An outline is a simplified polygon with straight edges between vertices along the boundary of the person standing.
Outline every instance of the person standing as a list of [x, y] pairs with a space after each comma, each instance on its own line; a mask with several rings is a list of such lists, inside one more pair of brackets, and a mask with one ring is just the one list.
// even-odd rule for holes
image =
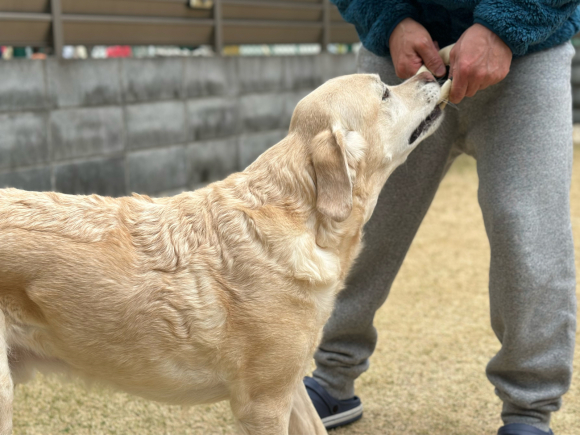
[[553, 0], [408, 0], [333, 0], [345, 20], [355, 25], [363, 46], [358, 55], [358, 72], [379, 74], [384, 83], [394, 85], [415, 74], [423, 63], [438, 77], [446, 73], [437, 48], [456, 43], [450, 55], [450, 77], [454, 78], [449, 100], [460, 110], [448, 110], [442, 127], [411, 154], [406, 165], [393, 173], [381, 194], [373, 215], [365, 228], [365, 246], [338, 299], [315, 356], [316, 371], [304, 380], [309, 394], [327, 429], [347, 424], [362, 418], [362, 402], [354, 394], [354, 380], [367, 369], [378, 338], [372, 322], [377, 309], [385, 302], [392, 284], [422, 220], [449, 165], [459, 153], [468, 153], [476, 158], [480, 186], [478, 197], [491, 250], [489, 289], [492, 327], [502, 347], [487, 365], [487, 376], [504, 405], [500, 413], [504, 423], [497, 435], [550, 435], [550, 415], [558, 409], [571, 381], [576, 325], [575, 270], [569, 199], [573, 150], [570, 75], [574, 49], [568, 40], [580, 30], [579, 1]]

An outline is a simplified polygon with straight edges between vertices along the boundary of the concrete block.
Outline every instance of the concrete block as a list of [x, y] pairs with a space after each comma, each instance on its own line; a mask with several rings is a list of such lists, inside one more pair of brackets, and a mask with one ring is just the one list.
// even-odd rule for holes
[[42, 113], [16, 113], [0, 115], [0, 169], [14, 168], [46, 162], [48, 158], [48, 147], [46, 121], [47, 114]]
[[188, 141], [192, 141], [231, 136], [235, 134], [239, 131], [239, 111], [237, 101], [233, 99], [221, 98], [208, 98], [210, 99], [190, 100], [187, 103]]
[[121, 103], [120, 67], [118, 59], [92, 60], [58, 60], [52, 59], [47, 61], [48, 87], [50, 102], [57, 107], [89, 106], [98, 105], [115, 105]]
[[187, 168], [188, 180], [188, 186], [195, 187], [206, 184], [226, 178], [230, 174], [239, 170], [238, 143], [238, 138], [232, 138], [228, 139], [194, 143], [189, 145], [186, 149]]
[[99, 108], [65, 109], [52, 112], [50, 121], [51, 147], [52, 160], [60, 160], [65, 159], [117, 153], [124, 150], [124, 134], [123, 111], [121, 107], [103, 107]]
[[0, 62], [0, 76], [2, 79], [2, 85], [0, 88], [0, 111], [17, 111], [35, 109], [42, 109], [46, 108], [47, 104], [44, 71], [44, 61], [15, 60], [8, 62]]
[[298, 91], [270, 94], [260, 94], [246, 95], [240, 98], [240, 112], [242, 120], [243, 131], [247, 132], [260, 131], [266, 131], [280, 129], [288, 129], [293, 112], [298, 102], [312, 90], [308, 89], [303, 89]]
[[178, 99], [182, 98], [182, 93], [184, 73], [184, 59], [180, 58], [150, 58], [146, 59], [123, 59], [121, 64], [122, 66], [122, 77], [124, 101], [129, 103], [162, 100]]
[[139, 149], [156, 147], [160, 146], [186, 143], [185, 103], [180, 101], [169, 101], [164, 102], [141, 104], [126, 107], [126, 113], [128, 144], [130, 149]]
[[259, 94], [245, 95], [240, 98], [240, 112], [242, 119], [243, 131], [247, 132], [273, 130], [283, 128], [286, 123], [285, 111], [287, 94], [277, 93], [271, 93], [267, 94]]
[[186, 158], [186, 154], [184, 145], [160, 149], [142, 151], [130, 153], [127, 157], [127, 166], [129, 173], [129, 191], [145, 194], [154, 194], [161, 192], [168, 191], [185, 187], [187, 183]]
[[[180, 194], [186, 191], [190, 191], [193, 189], [184, 188], [186, 187], [181, 187], [181, 188], [166, 190], [167, 191], [156, 192], [155, 194], [151, 194], [149, 195], [150, 197], [159, 198], [163, 198], [172, 197]], [[199, 186], [202, 187], [204, 186]]]
[[271, 57], [265, 56], [263, 57], [241, 57], [237, 58], [238, 64], [238, 70], [240, 93], [269, 92], [283, 90], [285, 86], [285, 61], [283, 57]]
[[285, 79], [284, 88], [288, 90], [314, 89], [323, 83], [322, 64], [321, 56], [287, 56], [283, 58], [285, 65], [284, 69], [285, 73]]
[[215, 57], [194, 57], [185, 59], [185, 71], [184, 82], [185, 94], [187, 98], [193, 98], [211, 96], [234, 96], [238, 94], [239, 83], [237, 77], [237, 59], [233, 58]]
[[260, 155], [269, 148], [277, 143], [287, 135], [287, 130], [276, 130], [272, 131], [241, 135], [240, 138], [239, 152], [240, 160], [240, 167], [242, 171], [253, 162]]
[[122, 196], [126, 194], [125, 177], [125, 163], [123, 158], [103, 158], [77, 163], [63, 164], [55, 167], [55, 187], [57, 191], [70, 194], [97, 194], [107, 196]]
[[321, 57], [323, 78], [323, 82], [333, 78], [344, 75], [353, 74], [357, 72], [356, 58], [356, 54], [346, 54], [336, 55], [328, 53], [322, 53]]
[[580, 64], [580, 51], [577, 47], [576, 50], [576, 52], [574, 56], [573, 55], [572, 64], [575, 65]]
[[573, 107], [576, 108], [580, 108], [580, 87], [576, 86], [573, 86], [572, 89], [572, 95]]
[[51, 171], [50, 167], [43, 167], [41, 168], [4, 173], [0, 173], [0, 188], [11, 187], [31, 191], [51, 191]]
[[580, 86], [580, 64], [578, 64], [572, 66], [571, 77], [571, 82], [573, 86]]

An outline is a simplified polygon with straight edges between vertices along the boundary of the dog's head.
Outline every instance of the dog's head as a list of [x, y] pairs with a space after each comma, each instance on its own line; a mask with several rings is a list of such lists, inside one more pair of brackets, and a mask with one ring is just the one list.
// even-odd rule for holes
[[290, 128], [290, 133], [299, 135], [307, 145], [315, 175], [316, 191], [316, 206], [319, 212], [338, 222], [344, 221], [350, 216], [353, 204], [353, 192], [372, 197], [376, 197], [391, 172], [405, 160], [411, 151], [424, 139], [437, 129], [443, 119], [440, 104], [440, 86], [430, 73], [422, 73], [397, 86], [386, 86], [376, 74], [358, 74], [340, 77], [329, 81], [301, 100], [295, 109]]

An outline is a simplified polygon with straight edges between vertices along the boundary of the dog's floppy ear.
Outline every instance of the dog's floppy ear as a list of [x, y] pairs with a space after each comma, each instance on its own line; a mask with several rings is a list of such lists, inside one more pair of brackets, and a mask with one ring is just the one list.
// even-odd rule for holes
[[338, 222], [342, 222], [350, 216], [352, 209], [352, 185], [347, 164], [344, 137], [340, 130], [333, 132], [326, 130], [317, 135], [310, 144], [310, 151], [316, 177], [316, 188], [317, 192], [316, 207], [319, 212]]

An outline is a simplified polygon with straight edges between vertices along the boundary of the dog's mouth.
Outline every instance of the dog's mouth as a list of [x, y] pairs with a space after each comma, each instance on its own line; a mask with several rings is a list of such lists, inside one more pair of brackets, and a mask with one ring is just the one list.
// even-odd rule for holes
[[433, 111], [420, 123], [418, 127], [414, 130], [409, 139], [409, 144], [413, 144], [418, 138], [430, 128], [437, 119], [441, 116], [442, 112], [440, 105], [437, 105]]

